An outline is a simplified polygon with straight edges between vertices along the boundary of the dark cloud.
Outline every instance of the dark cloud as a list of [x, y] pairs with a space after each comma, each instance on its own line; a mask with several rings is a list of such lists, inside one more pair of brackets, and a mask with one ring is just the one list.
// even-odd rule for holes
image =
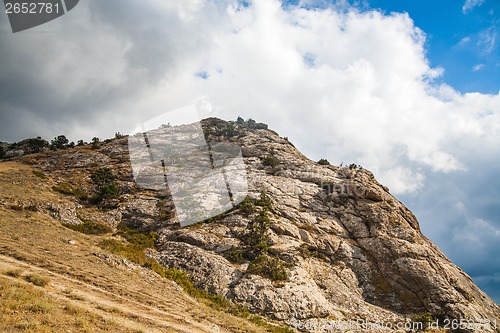
[[[2, 60], [0, 74], [0, 107], [2, 119], [0, 131], [3, 140], [13, 141], [22, 139], [27, 132], [19, 129], [19, 118], [44, 119], [49, 126], [41, 135], [54, 135], [54, 128], [65, 128], [70, 123], [97, 124], [104, 113], [118, 113], [127, 101], [141, 98], [144, 92], [157, 86], [160, 80], [167, 80], [190, 68], [190, 61], [202, 54], [210, 39], [204, 27], [209, 24], [216, 26], [216, 13], [221, 8], [210, 4], [184, 9], [186, 18], [181, 18], [178, 11], [184, 8], [171, 4], [158, 4], [153, 1], [145, 2], [114, 0], [83, 2], [70, 13], [46, 25], [17, 34], [1, 33], [0, 38], [0, 56]], [[200, 20], [189, 19], [189, 15], [199, 15], [200, 10], [205, 13]], [[95, 134], [107, 125], [102, 124]], [[27, 129], [31, 124], [23, 124]]]
[[414, 212], [419, 219], [423, 232], [436, 243], [451, 260], [467, 272], [480, 287], [500, 304], [500, 281], [499, 277], [500, 267], [500, 177], [496, 162], [491, 160], [471, 160], [468, 166], [470, 171], [453, 173], [447, 175], [432, 173], [428, 173], [425, 190], [417, 195], [402, 196], [403, 200]]

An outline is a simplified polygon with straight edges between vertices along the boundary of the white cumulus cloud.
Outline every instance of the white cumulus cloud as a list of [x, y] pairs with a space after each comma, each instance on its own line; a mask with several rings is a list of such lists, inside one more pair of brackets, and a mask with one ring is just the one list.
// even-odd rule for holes
[[462, 8], [462, 12], [465, 14], [466, 14], [475, 8], [481, 6], [487, 0], [466, 0]]
[[472, 68], [472, 71], [478, 71], [482, 70], [485, 66], [485, 64], [476, 64], [478, 65], [474, 65]]

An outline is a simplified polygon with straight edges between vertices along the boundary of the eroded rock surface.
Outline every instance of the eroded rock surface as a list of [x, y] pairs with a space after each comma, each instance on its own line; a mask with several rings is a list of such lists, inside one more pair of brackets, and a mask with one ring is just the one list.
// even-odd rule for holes
[[[117, 174], [122, 195], [116, 207], [108, 212], [116, 221], [117, 215], [125, 225], [145, 231], [156, 231], [160, 235], [156, 250], [148, 253], [166, 267], [174, 267], [187, 271], [197, 286], [241, 304], [253, 311], [284, 322], [293, 323], [298, 321], [311, 323], [304, 331], [323, 332], [319, 325], [313, 325], [323, 320], [364, 320], [372, 322], [404, 322], [416, 314], [430, 313], [440, 318], [483, 320], [500, 320], [500, 308], [472, 282], [469, 276], [456, 266], [421, 232], [416, 217], [383, 186], [377, 182], [372, 173], [358, 166], [343, 167], [318, 164], [302, 155], [290, 142], [271, 130], [251, 128], [210, 118], [205, 125], [212, 129], [206, 137], [211, 141], [229, 141], [240, 145], [247, 169], [249, 193], [248, 197], [253, 206], [250, 212], [240, 207], [203, 223], [182, 228], [175, 222], [175, 211], [166, 192], [138, 189], [134, 185], [127, 155], [125, 139], [115, 140], [96, 150], [81, 148], [32, 157], [24, 157], [24, 161], [40, 168], [59, 181], [75, 176], [81, 186], [91, 192], [88, 173], [94, 165], [106, 164]], [[266, 231], [266, 254], [281, 263], [288, 277], [274, 279], [251, 269], [260, 250], [249, 243], [249, 229], [263, 210], [269, 221]], [[65, 220], [71, 220], [73, 209], [53, 209]], [[269, 200], [269, 204], [259, 206], [258, 201], [264, 191]]]

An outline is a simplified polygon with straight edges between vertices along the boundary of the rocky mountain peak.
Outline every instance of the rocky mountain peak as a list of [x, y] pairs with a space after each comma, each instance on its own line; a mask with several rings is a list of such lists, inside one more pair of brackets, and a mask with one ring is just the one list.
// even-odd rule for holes
[[[425, 313], [441, 321], [465, 319], [480, 323], [500, 319], [500, 308], [476, 286], [468, 275], [455, 265], [421, 232], [416, 217], [364, 168], [356, 165], [337, 166], [311, 161], [289, 142], [263, 124], [250, 121], [227, 122], [216, 118], [209, 118], [201, 122], [205, 139], [209, 145], [222, 142], [230, 142], [240, 147], [246, 173], [247, 193], [243, 200], [227, 211], [184, 228], [179, 225], [172, 195], [168, 190], [141, 188], [135, 183], [131, 165], [127, 136], [92, 147], [88, 145], [17, 158], [42, 170], [60, 184], [64, 183], [86, 195], [74, 196], [75, 205], [90, 205], [88, 198], [96, 193], [90, 176], [99, 167], [109, 167], [115, 175], [120, 195], [107, 201], [107, 206], [99, 210], [99, 220], [114, 228], [121, 223], [144, 232], [154, 231], [159, 235], [154, 248], [146, 253], [167, 268], [177, 268], [187, 272], [196, 286], [245, 306], [251, 311], [311, 332], [331, 332], [321, 324], [325, 320], [382, 323], [403, 323]], [[66, 218], [80, 224], [71, 208]], [[483, 326], [481, 331], [494, 332], [496, 328]], [[364, 328], [356, 327], [352, 331], [367, 332]]]

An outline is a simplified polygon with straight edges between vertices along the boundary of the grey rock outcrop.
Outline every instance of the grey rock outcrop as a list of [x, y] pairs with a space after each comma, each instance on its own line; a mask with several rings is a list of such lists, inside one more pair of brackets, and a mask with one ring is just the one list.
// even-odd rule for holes
[[[342, 167], [320, 165], [307, 159], [288, 142], [270, 130], [245, 130], [238, 140], [248, 167], [249, 197], [258, 198], [261, 191], [265, 191], [272, 201], [271, 225], [269, 230], [270, 250], [279, 256], [288, 258], [294, 263], [287, 268], [288, 280], [278, 283], [264, 277], [246, 272], [250, 259], [242, 264], [232, 264], [224, 258], [221, 249], [233, 246], [243, 248], [242, 235], [252, 217], [247, 217], [238, 210], [209, 223], [176, 231], [165, 228], [156, 259], [166, 266], [181, 268], [188, 271], [198, 286], [227, 297], [255, 311], [279, 320], [292, 322], [296, 320], [315, 322], [320, 318], [343, 320], [358, 318], [371, 322], [404, 322], [414, 314], [431, 313], [435, 316], [458, 319], [493, 320], [500, 316], [499, 307], [473, 283], [469, 276], [456, 266], [421, 232], [416, 218], [406, 207], [390, 194], [387, 188], [377, 182], [372, 173], [358, 166]], [[265, 166], [263, 158], [272, 155], [278, 162], [276, 166]], [[217, 228], [227, 228], [226, 232], [214, 233]]]
[[[24, 160], [42, 169], [56, 179], [78, 178], [83, 187], [89, 188], [88, 169], [103, 162], [117, 174], [122, 194], [119, 204], [110, 214], [121, 217], [123, 223], [143, 231], [156, 231], [160, 236], [155, 250], [147, 253], [164, 266], [182, 269], [189, 274], [196, 286], [229, 299], [265, 316], [293, 324], [308, 332], [340, 332], [345, 330], [319, 325], [325, 321], [362, 321], [374, 323], [404, 323], [417, 314], [431, 313], [435, 318], [468, 319], [478, 322], [496, 319], [500, 325], [500, 307], [476, 286], [468, 275], [450, 261], [421, 231], [416, 217], [365, 169], [354, 165], [346, 167], [319, 164], [308, 159], [287, 140], [262, 126], [253, 127], [210, 118], [204, 124], [208, 140], [214, 142], [227, 141], [239, 144], [247, 167], [249, 206], [239, 205], [234, 209], [202, 223], [182, 228], [176, 223], [174, 209], [167, 192], [137, 189], [133, 184], [131, 168], [127, 160], [126, 139], [113, 140], [94, 151], [83, 147]], [[259, 217], [265, 232], [256, 241], [250, 240]], [[366, 332], [366, 329], [353, 327], [352, 332]], [[262, 191], [270, 202], [261, 203]], [[483, 327], [483, 332], [495, 332], [494, 328]], [[59, 215], [69, 218], [62, 210]], [[258, 253], [265, 252], [264, 260]]]

